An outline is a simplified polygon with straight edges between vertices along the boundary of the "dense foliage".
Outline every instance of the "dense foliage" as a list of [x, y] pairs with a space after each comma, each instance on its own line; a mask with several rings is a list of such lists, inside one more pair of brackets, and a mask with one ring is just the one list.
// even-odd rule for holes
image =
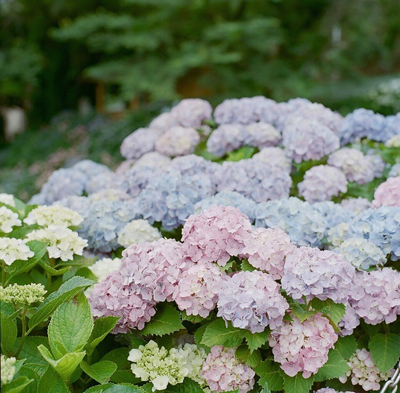
[[210, 392], [258, 393], [262, 392], [321, 393], [378, 391], [391, 374], [400, 357], [399, 319], [400, 311], [400, 176], [400, 115], [385, 116], [361, 108], [344, 117], [321, 105], [300, 98], [281, 103], [260, 97], [224, 101], [214, 110], [206, 100], [187, 99], [153, 119], [147, 128], [140, 128], [126, 137], [120, 148], [126, 160], [115, 170], [87, 159], [53, 172], [38, 194], [26, 205], [10, 194], [0, 194], [0, 260], [2, 264], [1, 307], [1, 383], [3, 392], [109, 392], [148, 393], [156, 391], [195, 393]]

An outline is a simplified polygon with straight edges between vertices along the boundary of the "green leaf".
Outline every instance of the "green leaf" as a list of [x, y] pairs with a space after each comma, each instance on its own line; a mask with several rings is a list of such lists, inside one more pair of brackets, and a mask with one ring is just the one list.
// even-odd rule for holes
[[257, 269], [255, 268], [249, 263], [247, 259], [243, 259], [245, 260], [242, 260], [241, 265], [241, 270], [244, 271], [249, 271], [251, 272]]
[[84, 294], [81, 294], [76, 302], [72, 300], [61, 305], [57, 308], [52, 317], [48, 329], [49, 344], [56, 359], [60, 358], [67, 353], [82, 350], [88, 341], [93, 329], [93, 319], [91, 314], [89, 302]]
[[246, 331], [245, 334], [245, 338], [251, 352], [259, 348], [265, 344], [268, 339], [270, 333], [269, 329], [267, 329], [263, 331], [265, 332], [257, 333], [251, 333], [250, 331]]
[[85, 373], [93, 379], [102, 384], [108, 383], [111, 377], [117, 369], [117, 365], [110, 361], [101, 361], [91, 365], [84, 361], [82, 361], [80, 366]]
[[65, 302], [71, 299], [75, 296], [81, 291], [95, 282], [81, 277], [74, 277], [62, 285], [61, 285], [59, 289], [51, 294], [37, 309], [29, 321], [29, 325], [30, 331], [39, 324], [47, 320], [56, 309], [60, 305]]
[[93, 352], [93, 351], [100, 342], [104, 340], [104, 339], [113, 329], [120, 318], [121, 317], [106, 316], [108, 317], [103, 317], [97, 318], [94, 322], [94, 326], [87, 344], [85, 348], [88, 355], [90, 356]]
[[380, 371], [384, 373], [390, 370], [400, 358], [400, 335], [391, 333], [384, 334], [376, 334], [369, 342], [369, 347], [371, 354], [373, 360]]
[[17, 260], [11, 265], [7, 269], [8, 275], [6, 284], [8, 284], [12, 278], [21, 274], [29, 271], [33, 269], [42, 257], [43, 257], [47, 250], [47, 244], [42, 242], [36, 241], [30, 241], [26, 243], [29, 247], [35, 254], [34, 256], [26, 261], [21, 261]]
[[154, 335], [161, 336], [175, 332], [185, 328], [182, 324], [179, 313], [173, 306], [166, 304], [161, 310], [157, 312], [155, 316], [146, 324], [144, 328], [141, 332], [141, 334], [146, 335]]
[[294, 299], [289, 299], [289, 303], [293, 314], [294, 315], [302, 322], [311, 317], [317, 313], [317, 311], [309, 310], [306, 309], [306, 305], [303, 305]]
[[127, 360], [129, 355], [129, 348], [125, 347], [121, 347], [113, 350], [107, 353], [100, 361], [111, 361], [117, 365], [117, 369], [111, 377], [110, 381], [117, 383], [130, 383], [135, 384], [142, 381], [134, 375], [131, 370], [131, 363]]
[[354, 337], [355, 336], [346, 336], [344, 337], [340, 337], [337, 342], [336, 342], [334, 347], [342, 356], [344, 358], [348, 360], [354, 353], [357, 348], [357, 343]]
[[239, 346], [236, 350], [235, 355], [238, 359], [249, 365], [253, 368], [257, 367], [260, 363], [262, 359], [261, 354], [259, 350], [251, 351], [249, 350], [248, 346], [244, 344], [244, 345]]
[[290, 377], [284, 373], [283, 372], [284, 382], [284, 387], [285, 393], [307, 393], [309, 392], [314, 381], [313, 377], [306, 379], [302, 377], [301, 373], [297, 373], [294, 377]]
[[35, 369], [28, 365], [23, 365], [19, 371], [17, 376], [24, 376], [28, 378], [28, 379], [33, 381], [30, 384], [25, 387], [24, 392], [25, 393], [37, 393], [38, 385], [40, 378], [39, 374], [37, 373]]
[[222, 345], [226, 347], [238, 347], [242, 342], [245, 336], [246, 331], [242, 329], [234, 328], [230, 323], [226, 327], [224, 319], [218, 319], [208, 325], [206, 329], [202, 338], [201, 343], [206, 346], [211, 347], [215, 345]]
[[196, 345], [204, 347], [201, 343], [203, 336], [206, 330], [210, 323], [209, 323], [201, 325], [196, 331], [195, 330], [194, 337]]
[[172, 386], [173, 385], [168, 385], [167, 389], [163, 391], [166, 393], [203, 393], [203, 390], [200, 385], [196, 382], [188, 378], [185, 378], [183, 382], [179, 384]]
[[187, 315], [185, 311], [182, 311], [181, 313], [182, 321], [188, 321], [195, 324], [198, 323], [202, 322], [204, 319], [204, 318], [198, 315]]
[[250, 158], [252, 157], [257, 150], [256, 148], [248, 146], [245, 146], [232, 152], [228, 154], [228, 156], [225, 161], [239, 161], [243, 159]]
[[31, 379], [29, 379], [25, 376], [21, 376], [8, 383], [8, 384], [1, 387], [1, 392], [4, 393], [18, 393], [20, 392], [26, 387], [34, 381]]
[[260, 378], [259, 383], [263, 388], [266, 383], [270, 390], [282, 390], [284, 386], [283, 373], [280, 368], [278, 364], [273, 362], [272, 360], [265, 360], [258, 365], [255, 369], [255, 371]]
[[330, 350], [328, 356], [328, 360], [318, 371], [315, 377], [315, 381], [318, 382], [324, 381], [329, 379], [338, 378], [344, 375], [350, 368], [345, 360], [337, 350]]
[[38, 388], [38, 392], [65, 393], [70, 393], [70, 391], [65, 383], [62, 379], [52, 367], [49, 367], [45, 374], [41, 377]]
[[1, 310], [1, 346], [7, 353], [11, 351], [17, 338], [17, 325], [15, 320], [6, 314]]
[[312, 307], [316, 310], [330, 317], [333, 322], [337, 325], [343, 317], [345, 313], [346, 309], [345, 304], [340, 304], [334, 303], [330, 298], [324, 301], [314, 298], [311, 302]]
[[70, 378], [72, 374], [78, 366], [86, 354], [86, 351], [68, 353], [61, 358], [57, 360], [55, 360], [48, 349], [42, 345], [39, 345], [38, 349], [41, 354], [44, 358], [57, 372], [66, 383], [68, 383]]
[[63, 268], [57, 269], [56, 269], [49, 265], [51, 264], [49, 262], [46, 257], [45, 259], [43, 259], [39, 260], [39, 265], [48, 273], [52, 276], [60, 276], [64, 274], [68, 271], [70, 270], [71, 266], [67, 266]]

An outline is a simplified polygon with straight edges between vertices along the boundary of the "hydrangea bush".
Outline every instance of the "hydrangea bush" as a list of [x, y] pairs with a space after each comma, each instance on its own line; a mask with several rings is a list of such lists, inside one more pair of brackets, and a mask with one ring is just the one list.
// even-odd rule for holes
[[400, 261], [399, 114], [387, 117], [361, 108], [344, 117], [323, 106], [301, 98], [282, 103], [260, 97], [224, 100], [214, 111], [206, 100], [186, 99], [126, 137], [120, 149], [124, 160], [115, 172], [108, 167], [86, 160], [54, 172], [38, 194], [27, 205], [10, 195], [0, 193], [1, 333], [1, 389], [6, 393], [78, 392], [165, 393], [267, 393], [322, 393], [379, 391], [393, 373], [400, 357]]

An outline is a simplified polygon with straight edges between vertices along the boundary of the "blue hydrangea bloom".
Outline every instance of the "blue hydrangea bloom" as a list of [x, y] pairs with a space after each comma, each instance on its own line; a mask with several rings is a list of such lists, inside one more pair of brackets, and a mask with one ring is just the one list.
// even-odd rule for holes
[[391, 169], [389, 173], [389, 177], [395, 177], [400, 176], [400, 163], [396, 164], [395, 164]]
[[322, 215], [326, 220], [326, 231], [333, 227], [339, 224], [351, 221], [354, 216], [354, 213], [345, 208], [339, 204], [334, 203], [330, 201], [326, 201], [322, 202], [313, 203], [312, 207]]

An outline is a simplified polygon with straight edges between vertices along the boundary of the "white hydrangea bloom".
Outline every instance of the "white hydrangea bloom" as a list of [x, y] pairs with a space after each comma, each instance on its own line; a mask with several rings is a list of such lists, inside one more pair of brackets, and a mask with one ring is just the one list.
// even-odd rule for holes
[[201, 374], [202, 367], [207, 355], [206, 351], [202, 348], [198, 347], [194, 344], [186, 343], [183, 345], [179, 345], [178, 350], [177, 350], [183, 359], [183, 367], [189, 370], [187, 377], [197, 382], [202, 386], [205, 386], [205, 381]]
[[12, 232], [14, 226], [21, 226], [22, 224], [21, 220], [19, 218], [17, 213], [15, 213], [11, 210], [4, 206], [0, 206], [0, 232], [8, 233]]
[[1, 355], [1, 386], [5, 385], [11, 382], [14, 377], [16, 369], [15, 368], [14, 364], [16, 363], [16, 359], [15, 357], [11, 357], [7, 358], [3, 355]]
[[124, 247], [128, 247], [133, 244], [137, 244], [145, 242], [152, 242], [161, 238], [162, 236], [160, 232], [157, 228], [152, 227], [147, 220], [142, 219], [138, 219], [131, 222], [124, 226], [118, 235], [118, 243]]
[[8, 205], [14, 207], [16, 206], [15, 201], [13, 195], [4, 193], [0, 193], [0, 203], [3, 203]]
[[349, 228], [349, 224], [347, 223], [341, 223], [329, 229], [327, 233], [327, 240], [332, 247], [337, 247], [341, 244], [342, 244], [348, 232]]
[[389, 139], [385, 144], [385, 146], [390, 148], [395, 147], [400, 147], [400, 135], [395, 135]]
[[92, 272], [98, 279], [99, 282], [105, 280], [109, 274], [115, 271], [119, 270], [119, 268], [121, 264], [121, 259], [117, 258], [113, 259], [109, 258], [103, 258], [103, 259], [96, 261], [93, 265], [89, 266], [89, 268]]
[[50, 225], [46, 228], [37, 230], [32, 232], [27, 235], [27, 240], [36, 240], [50, 243], [47, 249], [50, 258], [59, 258], [64, 261], [72, 260], [74, 254], [79, 255], [83, 255], [83, 250], [87, 245], [87, 241], [79, 237], [77, 233], [68, 228], [61, 226]]
[[25, 219], [24, 218], [24, 223], [30, 225], [37, 224], [41, 226], [48, 226], [52, 225], [68, 227], [73, 226], [77, 226], [81, 224], [84, 218], [78, 213], [66, 207], [58, 205], [52, 206], [41, 206], [31, 211]]
[[0, 238], [0, 260], [3, 260], [7, 265], [11, 265], [15, 260], [21, 260], [25, 261], [34, 256], [34, 254], [26, 244], [23, 240], [19, 239], [12, 238], [8, 238], [4, 237], [5, 238]]

